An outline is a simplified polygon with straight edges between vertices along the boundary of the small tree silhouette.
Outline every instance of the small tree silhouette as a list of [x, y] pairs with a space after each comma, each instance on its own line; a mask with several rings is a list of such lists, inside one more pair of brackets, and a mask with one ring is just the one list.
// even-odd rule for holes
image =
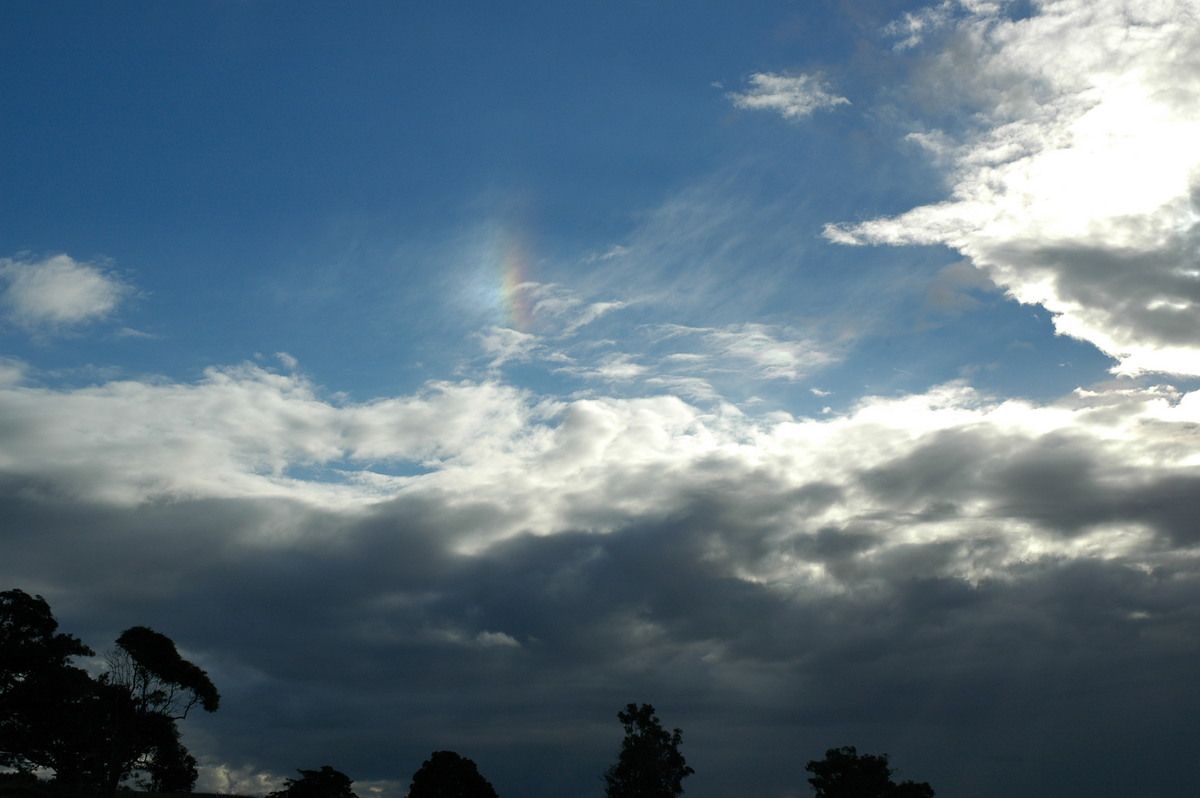
[[695, 771], [688, 765], [679, 750], [681, 742], [681, 730], [676, 727], [671, 734], [663, 729], [652, 704], [630, 704], [617, 715], [626, 730], [617, 762], [604, 773], [607, 798], [673, 798], [683, 792], [682, 780]]
[[353, 781], [347, 775], [325, 764], [318, 771], [298, 769], [301, 779], [286, 779], [284, 789], [269, 794], [266, 798], [359, 798], [351, 789]]
[[471, 760], [451, 751], [435, 751], [413, 775], [407, 798], [498, 798], [494, 788], [478, 771], [476, 764]]
[[815, 775], [808, 779], [814, 790], [817, 798], [933, 798], [934, 792], [928, 782], [917, 783], [910, 780], [897, 784], [891, 779], [893, 771], [889, 766], [888, 755], [858, 754], [855, 746], [827, 749], [825, 759], [809, 761], [805, 769]]

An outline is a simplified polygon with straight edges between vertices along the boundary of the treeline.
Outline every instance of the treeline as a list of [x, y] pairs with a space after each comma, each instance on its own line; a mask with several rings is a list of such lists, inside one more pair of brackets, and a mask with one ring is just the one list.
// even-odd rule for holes
[[[76, 637], [61, 633], [46, 600], [19, 590], [0, 591], [0, 768], [0, 798], [110, 798], [135, 787], [145, 794], [178, 795], [191, 793], [198, 776], [197, 763], [181, 741], [177, 724], [196, 708], [211, 712], [218, 708], [220, 695], [204, 670], [182, 658], [170, 638], [142, 626], [127, 628], [104, 658], [105, 670], [96, 677], [73, 665], [74, 658], [95, 654]], [[629, 704], [616, 714], [625, 731], [616, 762], [604, 772], [605, 798], [675, 798], [683, 793], [683, 781], [694, 773], [680, 750], [683, 731], [664, 729], [651, 704]], [[806, 767], [816, 798], [932, 798], [935, 793], [927, 782], [894, 782], [887, 755], [859, 754], [853, 746], [826, 750], [825, 759], [809, 761]], [[451, 751], [435, 751], [412, 776], [407, 798], [498, 798], [497, 793], [472, 760]], [[302, 770], [267, 798], [356, 798], [351, 777], [326, 764], [315, 770]], [[34, 772], [53, 772], [52, 779], [39, 779]]]

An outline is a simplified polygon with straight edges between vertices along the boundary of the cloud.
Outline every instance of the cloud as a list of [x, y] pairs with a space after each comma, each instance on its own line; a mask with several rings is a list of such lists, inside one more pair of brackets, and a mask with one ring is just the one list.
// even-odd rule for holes
[[[753, 478], [764, 482], [750, 493], [803, 490], [818, 473], [823, 484], [837, 485], [838, 501], [789, 522], [790, 534], [815, 533], [828, 526], [862, 529], [897, 522], [891, 544], [959, 536], [965, 520], [1003, 517], [1037, 523], [1039, 551], [1072, 546], [1104, 520], [1143, 524], [1143, 531], [1181, 542], [1192, 534], [1169, 508], [1187, 497], [1168, 498], [1197, 477], [1198, 462], [1188, 445], [1200, 402], [1165, 388], [1083, 392], [1051, 405], [991, 401], [956, 382], [919, 396], [867, 398], [838, 419], [759, 422], [730, 408], [703, 411], [671, 396], [636, 399], [596, 398], [552, 403], [491, 383], [434, 383], [418, 395], [358, 404], [332, 403], [301, 378], [244, 366], [213, 371], [196, 384], [118, 382], [69, 391], [13, 387], [0, 391], [0, 406], [13, 424], [5, 429], [3, 451], [23, 453], [0, 459], [0, 472], [41, 486], [40, 491], [120, 506], [191, 500], [278, 500], [336, 513], [408, 497], [446, 508], [494, 507], [485, 526], [458, 527], [479, 545], [506, 539], [519, 530], [544, 535], [567, 529], [612, 530], [635, 518], [666, 517], [711, 485]], [[408, 462], [422, 466], [413, 476], [389, 477], [375, 465]], [[1017, 559], [1028, 555], [1026, 532], [1004, 533]], [[912, 521], [938, 502], [955, 504], [956, 513]], [[1042, 486], [1066, 485], [1073, 488], [1041, 501]], [[379, 481], [347, 479], [359, 472], [376, 473]], [[659, 474], [652, 485], [638, 482], [646, 471]], [[73, 419], [71, 436], [62, 435], [66, 418]], [[1134, 495], [1156, 497], [1139, 506]]]
[[245, 765], [236, 769], [222, 763], [206, 764], [201, 770], [202, 776], [196, 785], [199, 790], [210, 790], [216, 793], [241, 795], [252, 794], [263, 794], [282, 788], [285, 777], [255, 771], [252, 767]]
[[6, 388], [13, 387], [24, 381], [28, 368], [28, 364], [19, 359], [5, 356], [0, 356], [0, 388]]
[[61, 328], [106, 319], [133, 290], [126, 282], [97, 265], [78, 261], [66, 255], [57, 255], [38, 261], [7, 258], [0, 259], [0, 279], [8, 284], [0, 298], [10, 320], [21, 326], [29, 328]]
[[890, 23], [885, 27], [884, 32], [889, 35], [903, 38], [894, 45], [895, 50], [903, 51], [921, 44], [929, 33], [944, 28], [951, 19], [955, 5], [952, 0], [946, 0], [939, 5], [926, 7], [913, 12], [906, 12], [901, 18]]
[[[1070, 756], [1076, 764], [1105, 758], [1125, 739], [1200, 709], [1191, 681], [1200, 575], [1193, 520], [1200, 509], [1200, 400], [1165, 387], [1096, 387], [1048, 404], [990, 398], [955, 382], [918, 395], [866, 397], [839, 417], [756, 419], [726, 407], [702, 408], [673, 397], [548, 400], [494, 383], [435, 383], [414, 394], [355, 404], [326, 398], [301, 376], [242, 366], [212, 371], [197, 383], [120, 382], [64, 391], [11, 387], [0, 392], [0, 453], [0, 491], [6, 530], [0, 581], [46, 594], [67, 629], [102, 647], [121, 626], [142, 622], [171, 634], [213, 675], [225, 698], [221, 712], [188, 723], [211, 771], [205, 783], [268, 784], [276, 774], [327, 760], [331, 739], [354, 740], [334, 766], [362, 779], [400, 782], [436, 747], [466, 751], [498, 786], [550, 758], [562, 788], [593, 783], [619, 732], [609, 716], [632, 697], [646, 696], [687, 733], [689, 761], [705, 764], [711, 790], [739, 794], [748, 763], [721, 761], [729, 742], [711, 718], [744, 718], [752, 747], [780, 757], [799, 743], [814, 750], [865, 728], [906, 728], [939, 757], [903, 761], [942, 788], [971, 791], [944, 763], [967, 756], [985, 796], [998, 795], [1002, 766], [979, 753], [1020, 754], [988, 736], [998, 723], [1071, 739], [1102, 721], [1123, 731]], [[404, 461], [422, 466], [403, 476], [391, 475]]]
[[528, 289], [533, 304], [532, 311], [549, 329], [550, 334], [569, 337], [585, 326], [613, 311], [622, 309], [631, 305], [632, 301], [601, 301], [587, 302], [564, 287], [556, 284], [531, 284]]
[[[710, 375], [722, 372], [736, 373], [743, 379], [748, 376], [761, 380], [796, 380], [838, 361], [835, 347], [803, 336], [796, 331], [785, 327], [758, 323], [744, 323], [721, 327], [698, 328], [681, 325], [658, 325], [651, 331], [675, 348], [662, 360], [671, 364], [675, 372]], [[680, 351], [689, 339], [697, 343], [692, 351]]]
[[485, 354], [492, 358], [489, 364], [489, 368], [497, 368], [508, 362], [520, 362], [529, 360], [542, 346], [539, 336], [504, 327], [493, 326], [478, 336]]
[[817, 76], [804, 74], [793, 76], [770, 73], [755, 73], [749, 77], [750, 88], [746, 92], [726, 94], [736, 107], [754, 110], [768, 110], [777, 112], [787, 119], [798, 120], [808, 116], [818, 110], [850, 103], [847, 99], [832, 93], [827, 84]]
[[958, 18], [944, 48], [925, 65], [926, 102], [937, 102], [968, 114], [953, 130], [916, 132], [921, 142], [934, 149], [947, 172], [951, 198], [892, 217], [826, 227], [826, 238], [844, 244], [945, 244], [959, 250], [1016, 300], [1050, 309], [1058, 332], [1090, 342], [1118, 360], [1117, 373], [1161, 372], [1200, 375], [1200, 277], [1194, 263], [1200, 228], [1200, 155], [1193, 143], [1200, 138], [1200, 31], [1195, 3], [1181, 1], [1142, 5], [1059, 0], [1042, 4], [1035, 16], [1013, 21], [986, 3]]
[[520, 643], [514, 638], [506, 633], [500, 632], [485, 631], [479, 633], [475, 639], [479, 645], [487, 647], [520, 647]]
[[679, 309], [663, 306], [668, 297], [656, 296], [625, 299], [588, 298], [559, 284], [530, 284], [526, 286], [538, 334], [495, 326], [475, 335], [487, 360], [487, 376], [496, 378], [505, 366], [519, 364], [528, 374], [530, 367], [543, 367], [551, 378], [565, 376], [586, 382], [604, 382], [606, 391], [621, 389], [632, 394], [669, 389], [693, 398], [718, 398], [714, 384], [736, 382], [743, 388], [754, 382], [795, 381], [840, 361], [846, 342], [824, 338], [816, 331], [786, 325], [742, 322], [702, 327], [678, 323], [645, 323], [646, 315], [670, 315]]
[[585, 365], [575, 365], [562, 367], [558, 370], [582, 379], [603, 381], [611, 383], [630, 382], [646, 376], [652, 371], [646, 366], [637, 362], [633, 355], [622, 353], [608, 353], [592, 360]]

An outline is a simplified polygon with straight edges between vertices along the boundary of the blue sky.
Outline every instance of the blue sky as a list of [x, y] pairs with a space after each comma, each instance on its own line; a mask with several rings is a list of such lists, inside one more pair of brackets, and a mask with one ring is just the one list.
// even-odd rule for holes
[[0, 582], [46, 596], [68, 629], [100, 649], [125, 626], [147, 624], [176, 638], [228, 696], [219, 715], [192, 723], [187, 741], [205, 765], [200, 787], [266, 792], [296, 768], [332, 764], [358, 780], [359, 795], [399, 796], [428, 752], [445, 747], [474, 758], [502, 795], [586, 794], [618, 744], [617, 708], [647, 700], [684, 733], [694, 796], [806, 796], [803, 762], [838, 744], [891, 752], [900, 768], [946, 795], [1059, 795], [1082, 772], [1097, 780], [1088, 791], [1177, 795], [1189, 781], [1179, 740], [1198, 704], [1184, 664], [1194, 660], [1200, 567], [1195, 552], [1200, 355], [1197, 261], [1200, 9], [1194, 1], [865, 2], [759, 3], [4, 3], [0, 50], [0, 507]]

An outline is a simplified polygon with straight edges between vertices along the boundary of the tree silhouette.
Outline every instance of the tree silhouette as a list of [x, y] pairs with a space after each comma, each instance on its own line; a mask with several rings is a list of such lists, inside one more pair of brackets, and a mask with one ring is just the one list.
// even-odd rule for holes
[[219, 704], [219, 693], [203, 670], [180, 656], [174, 644], [168, 637], [143, 626], [136, 626], [124, 631], [117, 641], [117, 648], [105, 655], [108, 671], [104, 677], [106, 682], [126, 688], [140, 712], [164, 716], [176, 720], [185, 718], [191, 709], [198, 705], [208, 712], [215, 711]]
[[98, 710], [93, 692], [94, 682], [85, 671], [71, 664], [74, 657], [94, 655], [93, 651], [75, 637], [57, 632], [58, 624], [45, 599], [14, 589], [0, 593], [0, 764], [26, 773], [38, 768], [50, 768], [66, 780], [82, 781], [90, 768], [75, 754], [89, 735], [90, 717]]
[[198, 777], [198, 763], [181, 742], [179, 733], [174, 723], [170, 723], [169, 728], [163, 729], [156, 737], [147, 758], [147, 763], [144, 769], [145, 777], [139, 780], [139, 785], [148, 791], [162, 793], [186, 793], [191, 791]]
[[351, 789], [353, 782], [347, 775], [325, 764], [318, 771], [298, 769], [301, 779], [287, 778], [283, 789], [269, 794], [266, 798], [359, 798]]
[[918, 783], [908, 780], [897, 785], [891, 778], [893, 771], [889, 766], [888, 755], [858, 754], [855, 746], [827, 749], [825, 759], [809, 761], [805, 770], [814, 774], [808, 780], [815, 791], [816, 798], [933, 798], [935, 792], [927, 782]]
[[663, 729], [652, 705], [630, 703], [617, 716], [624, 726], [625, 734], [617, 762], [604, 773], [607, 798], [673, 798], [683, 792], [682, 780], [695, 772], [687, 764], [679, 749], [682, 739], [681, 730], [677, 728], [670, 733]]
[[58, 783], [76, 795], [113, 795], [123, 780], [140, 771], [150, 786], [189, 791], [196, 780], [196, 763], [180, 741], [176, 722], [196, 705], [213, 712], [219, 704], [218, 692], [203, 670], [180, 657], [172, 640], [143, 626], [125, 630], [107, 659], [110, 670], [95, 679], [70, 663], [76, 657], [94, 654], [75, 637], [56, 633], [57, 623], [44, 599], [16, 590], [0, 592], [0, 763], [26, 772], [41, 768], [53, 770]]
[[407, 798], [498, 798], [494, 788], [478, 771], [476, 764], [471, 760], [451, 751], [435, 751], [413, 775]]

